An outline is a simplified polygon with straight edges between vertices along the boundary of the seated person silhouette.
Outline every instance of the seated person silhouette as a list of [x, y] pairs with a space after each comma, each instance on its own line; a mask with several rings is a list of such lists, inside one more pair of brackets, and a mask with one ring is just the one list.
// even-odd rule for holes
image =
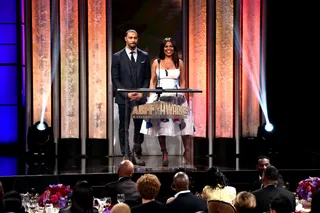
[[225, 175], [216, 167], [211, 167], [207, 172], [206, 174], [207, 178], [206, 177], [207, 185], [203, 188], [202, 197], [202, 198], [208, 201], [211, 200], [217, 200], [227, 202], [231, 204], [233, 204], [232, 203], [236, 196], [236, 190], [233, 186], [229, 186], [229, 182]]
[[2, 207], [3, 212], [11, 212], [20, 213], [24, 213], [25, 211], [24, 207], [22, 205], [22, 198], [20, 194], [16, 191], [12, 190], [4, 194], [3, 199], [4, 200], [0, 200], [3, 206]]
[[118, 170], [118, 175], [119, 179], [117, 181], [111, 182], [106, 184], [104, 190], [104, 197], [111, 197], [112, 206], [113, 205], [117, 203], [117, 195], [120, 194], [124, 194], [125, 198], [125, 203], [126, 203], [131, 207], [132, 207], [141, 203], [141, 199], [139, 194], [137, 190], [137, 186], [135, 182], [131, 180], [131, 178], [134, 173], [134, 166], [132, 162], [128, 160], [125, 160], [120, 163]]
[[123, 203], [119, 203], [119, 204], [114, 205], [111, 210], [111, 213], [131, 213], [131, 209], [130, 208], [127, 204]]
[[234, 200], [233, 204], [237, 211], [237, 213], [254, 213], [256, 205], [256, 199], [254, 195], [250, 192], [244, 191], [242, 191], [237, 194], [235, 199]]
[[59, 210], [59, 213], [77, 213], [81, 212], [92, 213], [98, 213], [98, 211], [93, 205], [93, 190], [91, 186], [89, 185], [87, 181], [78, 181], [75, 185], [75, 186], [73, 190], [71, 201], [72, 199], [71, 205], [68, 206]]
[[268, 166], [264, 171], [262, 175], [262, 179], [263, 188], [252, 192], [255, 195], [256, 199], [256, 208], [255, 212], [263, 212], [270, 211], [270, 204], [272, 199], [278, 195], [280, 195], [286, 197], [289, 201], [291, 209], [294, 213], [296, 204], [295, 201], [295, 197], [293, 193], [288, 190], [285, 189], [280, 187], [277, 187], [279, 181], [279, 177], [278, 170], [273, 166]]
[[320, 212], [320, 190], [318, 189], [314, 194], [311, 201], [311, 209], [310, 213], [313, 213]]
[[172, 187], [176, 192], [176, 194], [172, 197], [167, 200], [166, 208], [167, 208], [166, 212], [185, 213], [193, 213], [199, 211], [207, 211], [207, 205], [205, 200], [201, 198], [194, 195], [189, 189], [189, 184], [190, 184], [188, 175], [183, 172], [179, 172], [174, 175], [172, 186]]
[[290, 201], [287, 197], [280, 194], [273, 198], [270, 204], [270, 213], [291, 213], [292, 211], [290, 203]]
[[160, 190], [160, 186], [161, 186], [160, 182], [156, 175], [150, 174], [143, 174], [137, 181], [137, 189], [142, 199], [142, 204], [139, 205], [132, 208], [131, 211], [133, 213], [150, 213], [148, 212], [159, 213], [164, 212], [164, 204], [160, 202], [155, 200]]
[[[257, 179], [253, 182], [250, 188], [250, 191], [255, 191], [255, 190], [263, 188], [262, 179], [262, 174], [267, 167], [271, 166], [271, 163], [269, 157], [265, 156], [261, 155], [263, 156], [259, 156], [258, 159], [256, 166], [256, 170], [257, 170], [259, 175]], [[285, 188], [283, 177], [279, 173], [279, 181], [277, 187], [284, 188]]]

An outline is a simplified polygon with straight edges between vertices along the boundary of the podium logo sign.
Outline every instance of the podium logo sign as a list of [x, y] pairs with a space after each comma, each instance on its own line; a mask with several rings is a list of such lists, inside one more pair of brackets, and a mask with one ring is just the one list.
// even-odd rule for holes
[[151, 103], [142, 105], [135, 106], [133, 109], [132, 114], [133, 119], [134, 118], [163, 118], [183, 118], [187, 116], [189, 111], [188, 107], [170, 103], [161, 101]]

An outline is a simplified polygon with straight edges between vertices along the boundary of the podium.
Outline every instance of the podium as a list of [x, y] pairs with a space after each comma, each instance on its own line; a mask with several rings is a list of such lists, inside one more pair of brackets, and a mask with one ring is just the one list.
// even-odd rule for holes
[[[142, 144], [142, 158], [146, 163], [146, 167], [153, 167], [151, 168], [163, 167], [162, 158], [157, 157], [157, 160], [152, 156], [161, 154], [162, 147], [159, 142], [158, 136], [164, 136], [165, 140], [166, 148], [169, 154], [169, 163], [168, 168], [177, 167], [194, 167], [193, 136], [197, 128], [194, 126], [193, 111], [193, 98], [195, 93], [202, 93], [202, 91], [197, 89], [169, 89], [156, 87], [155, 89], [144, 88], [132, 89], [117, 89], [118, 93], [131, 93], [135, 92], [144, 94], [144, 98], [148, 97], [146, 101], [133, 101], [126, 99], [125, 104], [126, 116], [131, 116], [131, 118], [135, 124], [141, 122], [141, 127], [138, 132], [143, 135], [144, 141]], [[130, 120], [126, 127], [130, 131], [126, 131], [125, 138], [128, 138], [130, 149], [132, 150], [132, 141], [137, 139], [136, 136], [132, 136], [134, 131], [132, 127], [130, 129]], [[115, 129], [115, 133], [118, 133], [118, 129]], [[127, 98], [127, 94], [123, 95]]]

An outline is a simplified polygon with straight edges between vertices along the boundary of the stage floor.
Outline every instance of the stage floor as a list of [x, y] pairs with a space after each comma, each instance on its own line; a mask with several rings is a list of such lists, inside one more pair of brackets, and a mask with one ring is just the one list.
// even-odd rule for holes
[[[80, 174], [116, 174], [118, 166], [122, 160], [122, 156], [102, 157], [66, 157], [62, 156], [50, 158], [49, 159], [42, 156], [35, 156], [31, 157], [26, 155], [12, 156], [0, 156], [0, 177], [43, 175], [57, 175]], [[227, 172], [236, 171], [246, 171], [255, 172], [256, 159], [248, 160], [241, 160], [234, 158], [223, 160], [207, 156], [194, 156], [194, 164], [191, 166], [186, 166], [182, 156], [169, 156], [169, 167], [163, 167], [162, 164], [161, 155], [157, 156], [142, 156], [142, 158], [146, 164], [145, 166], [135, 166], [135, 172], [140, 173], [144, 173], [173, 172], [180, 168], [184, 168], [189, 171], [196, 172], [204, 172], [209, 168], [213, 166], [219, 167], [223, 171]], [[279, 160], [273, 159], [272, 164], [276, 166], [279, 170], [316, 170], [320, 168], [317, 165], [311, 166], [307, 164], [290, 163], [290, 158], [288, 162], [280, 156]]]
[[[20, 168], [15, 175], [32, 175], [55, 174], [63, 175], [74, 174], [95, 174], [99, 173], [110, 174], [116, 174], [118, 166], [121, 162], [123, 160], [122, 156], [115, 156], [113, 157], [70, 157], [66, 158], [60, 157], [55, 159], [51, 161], [47, 161], [40, 157], [36, 157], [25, 159], [21, 159], [17, 161], [21, 164], [17, 167], [24, 167], [25, 169]], [[169, 163], [168, 167], [162, 167], [162, 160], [161, 156], [142, 156], [142, 160], [147, 164], [144, 166], [135, 165], [135, 172], [139, 173], [154, 172], [171, 172], [175, 171], [180, 168], [184, 168], [189, 171], [206, 171], [212, 164], [210, 157], [195, 157], [193, 166], [185, 165], [183, 156], [169, 156]], [[228, 170], [235, 170], [235, 168], [227, 167], [223, 167], [223, 169]]]

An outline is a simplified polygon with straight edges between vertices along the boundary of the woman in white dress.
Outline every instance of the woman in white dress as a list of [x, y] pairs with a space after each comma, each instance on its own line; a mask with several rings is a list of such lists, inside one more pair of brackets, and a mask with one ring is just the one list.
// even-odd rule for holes
[[[179, 59], [177, 49], [174, 41], [170, 38], [165, 38], [162, 42], [160, 47], [159, 58], [154, 61], [151, 68], [151, 73], [150, 88], [162, 87], [164, 89], [172, 89], [185, 88], [185, 70], [183, 61]], [[162, 166], [168, 166], [168, 153], [166, 147], [166, 136], [181, 136], [184, 146], [184, 156], [187, 164], [191, 163], [191, 138], [194, 134], [194, 128], [192, 115], [189, 110], [188, 116], [182, 119], [172, 119], [168, 118], [160, 119], [154, 119], [144, 120], [142, 124], [141, 133], [158, 137], [159, 144], [162, 152]], [[184, 95], [173, 93], [162, 93], [159, 101], [165, 101], [189, 107], [187, 101]], [[147, 103], [151, 103], [157, 100], [158, 95], [154, 93], [151, 93]]]

